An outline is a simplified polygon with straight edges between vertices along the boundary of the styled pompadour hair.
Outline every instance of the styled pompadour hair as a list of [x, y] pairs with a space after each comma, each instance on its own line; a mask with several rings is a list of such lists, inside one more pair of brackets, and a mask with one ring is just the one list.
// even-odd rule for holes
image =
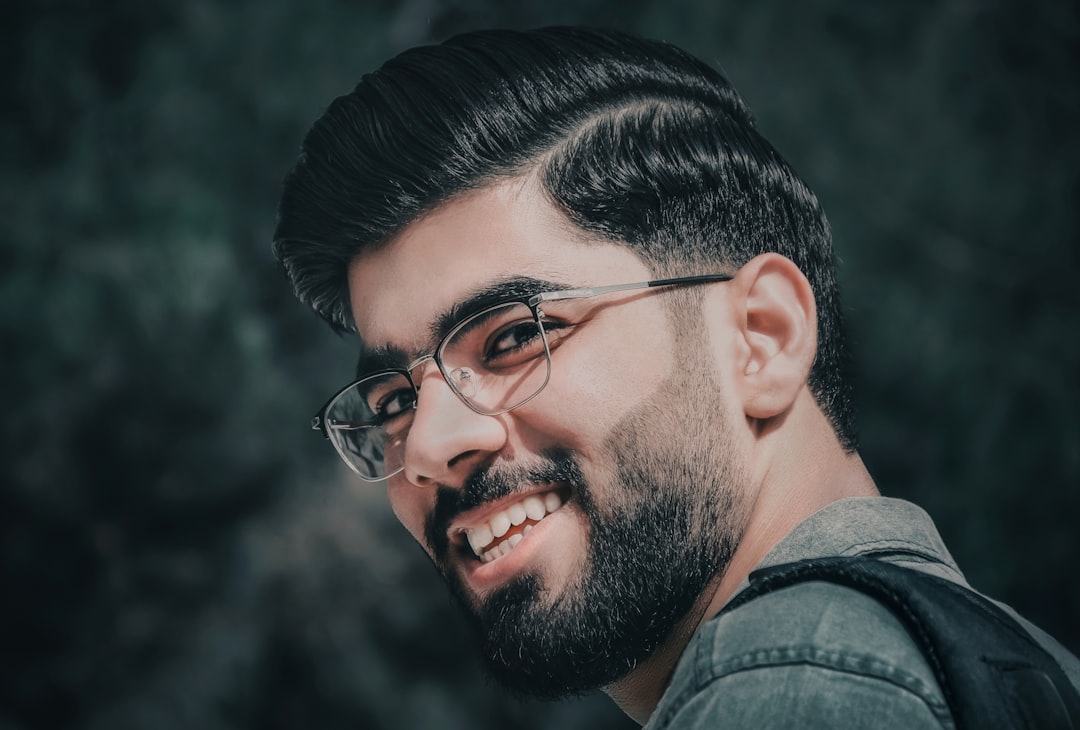
[[285, 180], [273, 246], [295, 287], [295, 294], [339, 330], [353, 330], [346, 269], [357, 253], [386, 243], [418, 217], [459, 194], [511, 178], [533, 173], [550, 199], [582, 232], [630, 247], [659, 272], [669, 275], [736, 269], [759, 253], [776, 252], [792, 259], [812, 283], [818, 311], [818, 351], [808, 384], [846, 449], [855, 449], [854, 407], [833, 262], [830, 227], [815, 196], [757, 129], [748, 108], [727, 80], [708, 65], [672, 45], [612, 32], [567, 28], [552, 28], [530, 31], [480, 31], [457, 36], [441, 44], [407, 50], [363, 78], [352, 93], [337, 98], [304, 138], [299, 160]]

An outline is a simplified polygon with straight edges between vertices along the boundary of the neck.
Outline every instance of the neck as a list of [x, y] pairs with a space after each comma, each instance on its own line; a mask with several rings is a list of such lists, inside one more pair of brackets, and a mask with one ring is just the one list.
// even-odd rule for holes
[[707, 590], [684, 619], [675, 628], [668, 637], [653, 654], [628, 674], [604, 688], [604, 692], [633, 720], [642, 726], [646, 723], [659, 702], [671, 679], [675, 666], [695, 632], [708, 617], [713, 591]]
[[776, 545], [806, 518], [831, 502], [850, 497], [878, 495], [878, 491], [859, 456], [844, 452], [815, 404], [811, 403], [800, 412], [798, 406], [783, 431], [803, 420], [805, 428], [791, 429], [800, 435], [797, 439], [780, 440], [778, 431], [762, 437], [751, 455], [752, 462], [768, 465], [751, 477], [748, 490], [751, 503], [748, 518], [739, 545], [731, 559], [668, 638], [648, 659], [604, 690], [630, 718], [642, 725], [649, 719], [669, 684], [677, 663], [694, 634], [703, 623], [718, 613], [748, 578], [749, 574]]

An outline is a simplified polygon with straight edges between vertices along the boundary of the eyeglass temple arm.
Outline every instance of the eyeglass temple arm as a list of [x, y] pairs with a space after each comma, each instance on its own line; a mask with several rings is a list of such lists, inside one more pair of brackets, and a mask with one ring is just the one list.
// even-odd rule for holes
[[598, 287], [571, 289], [537, 294], [529, 299], [529, 305], [534, 306], [543, 302], [579, 298], [585, 298], [612, 292], [675, 285], [706, 283], [728, 281], [732, 279], [732, 275], [722, 274], [711, 274], [653, 280], [644, 282], [610, 285]]

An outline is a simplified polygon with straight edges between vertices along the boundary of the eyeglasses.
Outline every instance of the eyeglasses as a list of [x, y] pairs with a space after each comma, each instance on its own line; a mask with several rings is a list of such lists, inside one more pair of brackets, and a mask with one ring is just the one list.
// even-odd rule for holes
[[397, 474], [404, 468], [405, 447], [418, 402], [419, 388], [411, 372], [433, 359], [446, 382], [465, 405], [481, 415], [498, 415], [522, 406], [539, 395], [551, 378], [551, 344], [559, 340], [574, 322], [562, 320], [541, 307], [548, 303], [595, 297], [609, 293], [639, 289], [691, 285], [729, 281], [731, 275], [717, 274], [653, 280], [644, 282], [544, 292], [508, 300], [474, 314], [456, 323], [438, 344], [433, 353], [419, 358], [404, 368], [383, 370], [366, 376], [347, 385], [330, 398], [311, 421], [312, 430], [321, 431], [349, 467], [364, 481], [375, 482]]

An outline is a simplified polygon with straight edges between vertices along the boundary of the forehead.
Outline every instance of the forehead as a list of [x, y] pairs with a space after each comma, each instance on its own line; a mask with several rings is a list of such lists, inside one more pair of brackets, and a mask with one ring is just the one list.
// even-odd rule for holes
[[423, 355], [431, 345], [430, 328], [439, 315], [483, 288], [511, 278], [526, 277], [562, 283], [568, 286], [585, 286], [636, 281], [650, 278], [650, 272], [638, 256], [623, 245], [587, 240], [531, 183], [511, 181], [468, 193], [445, 204], [408, 226], [385, 246], [358, 255], [349, 266], [349, 288], [352, 309], [362, 340], [370, 347], [391, 346]]

